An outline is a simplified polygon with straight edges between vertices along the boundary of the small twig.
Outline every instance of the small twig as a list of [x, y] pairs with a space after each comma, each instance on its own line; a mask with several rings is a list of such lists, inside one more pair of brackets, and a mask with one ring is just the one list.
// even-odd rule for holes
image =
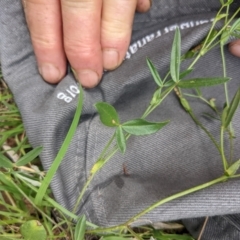
[[209, 219], [209, 217], [206, 217], [203, 225], [197, 240], [201, 240], [203, 233], [206, 227], [206, 225]]

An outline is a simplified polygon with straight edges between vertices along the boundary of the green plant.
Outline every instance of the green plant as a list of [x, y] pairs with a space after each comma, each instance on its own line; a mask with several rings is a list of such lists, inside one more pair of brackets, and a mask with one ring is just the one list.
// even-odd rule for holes
[[[231, 24], [238, 11], [229, 19], [229, 7], [232, 1], [222, 2], [222, 7], [214, 20], [208, 35], [197, 52], [191, 55], [191, 51], [181, 58], [181, 38], [179, 29], [176, 29], [171, 56], [170, 70], [163, 80], [158, 73], [149, 59], [147, 61], [149, 68], [158, 87], [154, 93], [151, 101], [148, 107], [144, 113], [139, 119], [135, 119], [124, 123], [120, 123], [118, 115], [115, 109], [106, 103], [97, 103], [95, 106], [99, 113], [102, 123], [107, 126], [116, 128], [115, 132], [103, 151], [90, 172], [89, 177], [81, 193], [74, 210], [76, 210], [79, 203], [87, 187], [97, 172], [101, 170], [114, 154], [119, 150], [124, 153], [126, 149], [126, 141], [132, 134], [137, 135], [142, 135], [157, 132], [169, 122], [155, 123], [148, 123], [145, 119], [155, 108], [159, 107], [165, 98], [174, 90], [179, 98], [181, 105], [197, 125], [204, 130], [215, 146], [221, 156], [224, 169], [224, 175], [214, 180], [168, 197], [157, 202], [147, 208], [121, 225], [109, 228], [97, 229], [86, 231], [90, 233], [98, 233], [117, 230], [118, 234], [125, 231], [132, 233], [138, 240], [143, 238], [139, 235], [135, 234], [130, 230], [129, 226], [140, 217], [153, 210], [157, 207], [165, 203], [186, 195], [232, 178], [239, 177], [236, 173], [240, 165], [240, 158], [231, 165], [231, 159], [227, 159], [225, 153], [224, 134], [229, 134], [230, 143], [231, 147], [234, 136], [231, 122], [240, 102], [240, 87], [237, 91], [231, 102], [228, 96], [227, 83], [230, 79], [226, 76], [226, 67], [223, 47], [229, 37], [236, 34], [236, 30], [239, 30], [240, 25], [239, 19]], [[193, 68], [199, 59], [219, 43], [220, 46], [223, 65], [223, 77], [219, 78], [207, 78], [185, 79], [193, 70]], [[218, 115], [221, 120], [221, 137], [219, 143], [195, 116], [189, 102], [184, 96], [189, 96], [199, 98], [208, 104]], [[226, 100], [225, 108], [220, 113], [215, 106], [213, 100], [208, 100], [203, 97], [199, 88], [204, 87], [209, 87], [218, 84], [224, 84]], [[192, 62], [188, 68], [181, 72], [180, 71], [181, 62], [188, 56], [194, 57]], [[183, 91], [189, 88], [195, 88], [197, 94], [193, 96]], [[219, 30], [215, 29], [216, 24], [224, 19], [224, 26]], [[126, 125], [135, 129], [130, 130], [125, 128]]]
[[[237, 171], [240, 165], [240, 159], [233, 161], [232, 156], [234, 136], [234, 130], [231, 123], [240, 101], [240, 87], [236, 92], [235, 96], [230, 100], [228, 95], [227, 82], [230, 80], [227, 75], [223, 46], [231, 36], [237, 36], [240, 29], [240, 20], [234, 20], [240, 9], [234, 15], [229, 18], [229, 7], [233, 1], [221, 1], [222, 6], [217, 15], [207, 36], [200, 45], [181, 56], [181, 38], [179, 29], [176, 29], [171, 55], [170, 71], [162, 79], [151, 61], [147, 58], [147, 63], [157, 87], [145, 112], [137, 119], [130, 120], [122, 123], [115, 108], [107, 103], [96, 103], [95, 106], [103, 124], [114, 129], [114, 133], [91, 169], [88, 179], [80, 194], [72, 213], [65, 209], [52, 199], [49, 185], [65, 154], [80, 117], [83, 101], [83, 92], [80, 86], [79, 104], [67, 136], [57, 156], [47, 174], [40, 169], [32, 162], [41, 151], [41, 147], [29, 151], [29, 146], [26, 139], [18, 111], [14, 104], [9, 104], [12, 100], [12, 96], [4, 90], [1, 94], [1, 112], [0, 123], [4, 130], [0, 132], [2, 137], [0, 141], [1, 145], [5, 144], [8, 139], [14, 138], [14, 145], [10, 148], [18, 154], [18, 161], [14, 163], [10, 162], [11, 155], [8, 149], [4, 149], [0, 155], [0, 166], [2, 170], [0, 174], [0, 205], [3, 209], [0, 213], [2, 226], [0, 232], [5, 239], [14, 239], [21, 238], [20, 226], [36, 226], [36, 220], [41, 222], [43, 234], [47, 234], [48, 239], [59, 239], [66, 237], [76, 240], [83, 239], [84, 233], [97, 235], [104, 240], [141, 239], [180, 239], [191, 240], [190, 236], [164, 232], [149, 226], [142, 227], [141, 231], [131, 228], [132, 223], [145, 214], [153, 210], [158, 206], [178, 198], [232, 178], [240, 177]], [[105, 165], [118, 150], [124, 153], [127, 149], [127, 140], [133, 135], [145, 135], [155, 133], [169, 123], [168, 119], [163, 122], [150, 122], [146, 120], [147, 116], [158, 107], [160, 107], [162, 103], [173, 90], [176, 94], [182, 106], [192, 119], [207, 135], [215, 146], [221, 157], [224, 175], [216, 179], [160, 200], [120, 225], [108, 228], [100, 228], [91, 223], [87, 222], [85, 216], [77, 217], [75, 213], [82, 198], [92, 179]], [[220, 46], [223, 66], [223, 77], [215, 78], [204, 78], [186, 79], [193, 70], [198, 60], [215, 46]], [[189, 101], [189, 97], [196, 98], [203, 101], [211, 107], [221, 121], [220, 139], [215, 139], [208, 130], [196, 117]], [[224, 110], [217, 109], [213, 99], [205, 99], [201, 91], [200, 87], [209, 87], [218, 84], [224, 84], [226, 100]], [[229, 159], [225, 154], [224, 137], [228, 133], [231, 148]], [[182, 62], [189, 58], [193, 61], [186, 70], [180, 71]], [[52, 210], [58, 213], [58, 221], [50, 217]], [[185, 91], [189, 88], [194, 88], [197, 94], [190, 94]], [[223, 25], [220, 30], [216, 26], [220, 21]]]

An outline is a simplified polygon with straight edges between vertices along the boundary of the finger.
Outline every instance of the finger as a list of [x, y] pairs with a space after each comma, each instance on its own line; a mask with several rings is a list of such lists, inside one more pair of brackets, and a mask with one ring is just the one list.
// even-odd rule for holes
[[101, 40], [103, 55], [103, 65], [104, 69], [112, 70], [120, 65], [124, 57], [126, 52], [129, 45], [132, 29], [133, 20], [137, 2], [137, 0], [103, 0], [102, 20], [101, 35]]
[[138, 0], [137, 2], [137, 6], [136, 10], [139, 12], [144, 12], [148, 11], [151, 7], [152, 3], [152, 0]]
[[63, 47], [62, 39], [61, 20], [61, 12], [60, 5], [58, 1], [41, 0], [24, 0], [24, 9], [29, 30], [40, 73], [45, 80], [51, 83], [55, 83], [59, 81], [64, 75], [66, 71], [66, 61], [64, 52]]
[[102, 55], [100, 41], [100, 24], [102, 3], [101, 0], [61, 0], [62, 8], [63, 25], [64, 37], [64, 46], [67, 57], [70, 63], [76, 74], [77, 79], [80, 81], [83, 86], [88, 87], [93, 87], [97, 85], [102, 75], [103, 66], [102, 65]]
[[231, 42], [229, 45], [229, 49], [232, 54], [238, 57], [240, 57], [240, 40], [238, 40]]

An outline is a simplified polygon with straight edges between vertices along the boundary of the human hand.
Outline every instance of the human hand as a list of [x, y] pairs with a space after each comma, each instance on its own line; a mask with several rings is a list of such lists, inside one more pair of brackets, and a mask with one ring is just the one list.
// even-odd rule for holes
[[102, 77], [103, 69], [110, 70], [114, 69], [120, 65], [128, 48], [130, 40], [134, 15], [135, 11], [144, 12], [150, 8], [151, 0], [52, 0], [23, 0], [23, 5], [30, 34], [40, 73], [45, 80], [50, 83], [58, 83], [64, 76], [66, 72], [66, 58], [76, 74], [76, 77], [84, 87], [93, 87], [97, 85]]
[[240, 57], [240, 40], [236, 40], [232, 42], [229, 44], [229, 49], [232, 54], [238, 57]]

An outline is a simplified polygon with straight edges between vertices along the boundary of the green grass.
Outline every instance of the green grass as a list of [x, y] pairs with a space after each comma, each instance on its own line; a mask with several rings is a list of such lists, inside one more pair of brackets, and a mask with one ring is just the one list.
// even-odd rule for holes
[[28, 142], [21, 119], [19, 111], [7, 86], [1, 77], [0, 84], [0, 144], [1, 148], [0, 157], [0, 228], [0, 240], [4, 237], [7, 239], [20, 239], [22, 236], [20, 230], [22, 224], [31, 220], [35, 220], [42, 224], [47, 233], [49, 239], [73, 239], [73, 224], [66, 217], [66, 211], [51, 198], [51, 190], [48, 188], [45, 194], [44, 199], [38, 207], [34, 201], [40, 185], [46, 174], [42, 169], [39, 159], [36, 157], [39, 153], [41, 149], [32, 150]]

